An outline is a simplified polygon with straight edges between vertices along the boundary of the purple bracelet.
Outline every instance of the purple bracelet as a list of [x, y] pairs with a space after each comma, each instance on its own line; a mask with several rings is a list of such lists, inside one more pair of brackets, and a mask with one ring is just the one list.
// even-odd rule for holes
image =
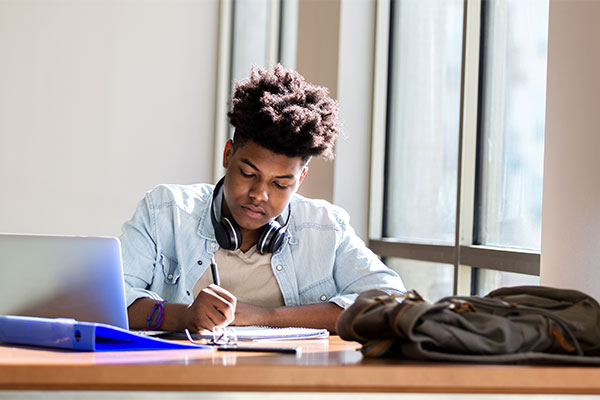
[[152, 309], [147, 318], [147, 324], [145, 330], [160, 330], [163, 322], [164, 316], [164, 304], [168, 300], [159, 300], [161, 301], [156, 301]]

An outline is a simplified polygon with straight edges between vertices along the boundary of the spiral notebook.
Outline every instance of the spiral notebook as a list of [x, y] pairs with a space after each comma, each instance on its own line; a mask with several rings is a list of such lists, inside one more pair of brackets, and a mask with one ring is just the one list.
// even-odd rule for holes
[[[329, 337], [329, 331], [325, 329], [320, 329], [293, 327], [278, 328], [262, 326], [230, 326], [225, 329], [232, 331], [235, 335], [237, 341], [264, 341], [287, 340], [321, 339]], [[205, 330], [190, 336], [195, 340], [204, 339], [211, 341], [214, 337], [213, 331]], [[185, 334], [178, 332], [156, 332], [156, 336], [164, 338], [185, 338]]]
[[329, 336], [329, 332], [325, 329], [317, 329], [293, 327], [277, 328], [258, 326], [242, 326], [240, 327], [232, 327], [239, 341], [255, 341], [278, 340], [288, 340], [311, 339], [327, 338]]

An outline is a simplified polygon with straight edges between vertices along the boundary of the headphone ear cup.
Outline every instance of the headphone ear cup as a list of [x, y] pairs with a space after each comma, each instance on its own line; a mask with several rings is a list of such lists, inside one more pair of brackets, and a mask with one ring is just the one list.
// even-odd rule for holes
[[217, 241], [222, 248], [226, 250], [234, 250], [238, 249], [241, 245], [241, 232], [239, 228], [236, 223], [231, 221], [227, 218], [223, 217], [219, 223], [215, 225], [215, 233]]
[[215, 204], [217, 197], [224, 182], [224, 178], [221, 178], [214, 187], [211, 205], [210, 215], [212, 224], [215, 231], [215, 236], [218, 243], [224, 250], [237, 250], [241, 245], [241, 238], [242, 238], [240, 229], [236, 222], [225, 217], [218, 217], [216, 214]]
[[270, 243], [269, 250], [270, 253], [274, 253], [280, 248], [283, 243], [285, 235], [285, 228], [281, 228], [277, 230], [275, 234], [272, 238]]
[[272, 253], [276, 252], [282, 244], [285, 234], [285, 228], [280, 225], [280, 223], [275, 220], [273, 220], [266, 225], [263, 230], [257, 242], [257, 246], [258, 250], [261, 254]]

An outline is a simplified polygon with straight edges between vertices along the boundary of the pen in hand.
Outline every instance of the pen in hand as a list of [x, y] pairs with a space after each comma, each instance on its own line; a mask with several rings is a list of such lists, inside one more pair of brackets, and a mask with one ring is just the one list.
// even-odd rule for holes
[[220, 286], [220, 282], [218, 272], [216, 261], [214, 257], [214, 255], [211, 259], [211, 263], [210, 264], [214, 285]]
[[[213, 336], [216, 328], [225, 326], [230, 324], [233, 320], [235, 312], [235, 297], [229, 293], [226, 297], [223, 293], [221, 296], [225, 296], [225, 301], [229, 300], [233, 304], [227, 303], [228, 308], [231, 307], [232, 318], [226, 317], [226, 313], [218, 308], [215, 309], [224, 317], [225, 317], [225, 321], [213, 327]], [[214, 283], [216, 286], [220, 286], [220, 282], [217, 265], [214, 255], [211, 258], [210, 266]], [[223, 332], [221, 332], [219, 336], [223, 336]], [[228, 293], [224, 288], [223, 291]]]

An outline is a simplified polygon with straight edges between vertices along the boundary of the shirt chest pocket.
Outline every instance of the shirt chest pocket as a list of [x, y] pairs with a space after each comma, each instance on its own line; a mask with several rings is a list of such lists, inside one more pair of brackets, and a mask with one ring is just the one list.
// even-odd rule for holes
[[160, 264], [162, 268], [165, 283], [168, 285], [172, 285], [176, 284], [181, 274], [181, 269], [179, 263], [174, 259], [165, 255], [162, 251], [160, 254]]
[[300, 289], [299, 294], [301, 304], [319, 304], [328, 302], [329, 300], [337, 295], [337, 289], [333, 278], [330, 277], [323, 280], [314, 283], [304, 288]]

